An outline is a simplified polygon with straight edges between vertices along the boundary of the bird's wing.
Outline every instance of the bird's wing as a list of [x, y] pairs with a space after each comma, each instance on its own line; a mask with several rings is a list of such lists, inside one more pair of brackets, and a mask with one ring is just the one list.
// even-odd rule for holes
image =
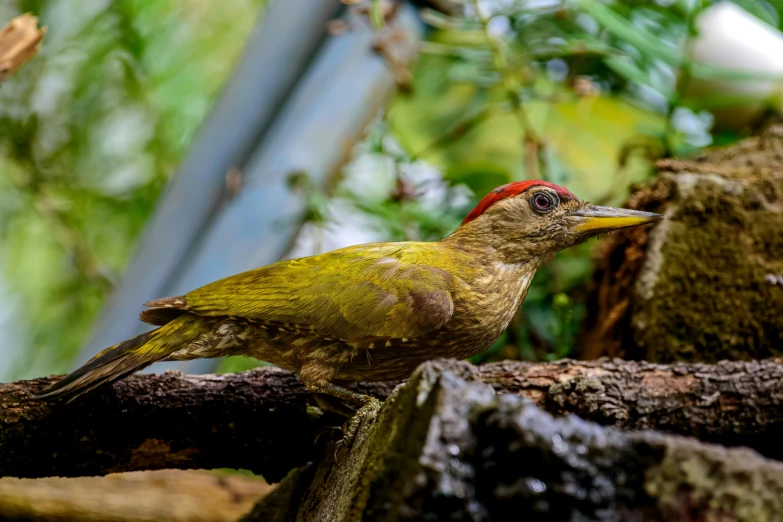
[[202, 287], [184, 296], [187, 309], [195, 314], [211, 316], [235, 316], [301, 332], [316, 337], [370, 345], [382, 340], [412, 339], [442, 327], [452, 316], [454, 305], [452, 298], [453, 278], [447, 271], [414, 262], [402, 251], [405, 247], [384, 245], [366, 246], [359, 248], [348, 248], [316, 256], [277, 263], [233, 276]]

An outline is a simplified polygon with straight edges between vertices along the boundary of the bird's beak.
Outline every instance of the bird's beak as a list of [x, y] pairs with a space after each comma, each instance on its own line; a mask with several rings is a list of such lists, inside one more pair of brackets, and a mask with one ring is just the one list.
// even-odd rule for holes
[[664, 216], [660, 214], [626, 209], [588, 205], [569, 214], [577, 220], [574, 230], [582, 232], [602, 233], [624, 228], [632, 227], [655, 222], [662, 220]]

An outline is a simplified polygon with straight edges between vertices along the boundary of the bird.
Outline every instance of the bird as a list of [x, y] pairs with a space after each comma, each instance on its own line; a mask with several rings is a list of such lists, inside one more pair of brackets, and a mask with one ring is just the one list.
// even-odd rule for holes
[[536, 271], [552, 259], [555, 253], [601, 234], [656, 222], [664, 218], [661, 214], [592, 205], [579, 199], [567, 189], [543, 180], [524, 180], [501, 185], [482, 198], [450, 235], [433, 242], [384, 242], [356, 245], [308, 257], [285, 260], [221, 279], [179, 296], [147, 301], [139, 319], [157, 328], [105, 349], [34, 398], [43, 400], [62, 399], [72, 400], [106, 384], [118, 381], [158, 361], [178, 361], [239, 355], [250, 356], [299, 374], [304, 385], [314, 394], [319, 405], [345, 413], [343, 406], [360, 408], [375, 399], [348, 389], [349, 382], [406, 379], [421, 362], [442, 357], [465, 359], [485, 350], [501, 336], [525, 297]]

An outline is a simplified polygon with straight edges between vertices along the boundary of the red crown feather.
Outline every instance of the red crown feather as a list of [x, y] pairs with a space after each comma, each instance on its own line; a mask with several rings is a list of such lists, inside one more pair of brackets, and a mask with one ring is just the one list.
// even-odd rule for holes
[[571, 192], [564, 188], [549, 182], [538, 180], [528, 180], [524, 181], [514, 182], [498, 187], [485, 196], [463, 220], [462, 224], [468, 223], [481, 215], [490, 207], [497, 202], [520, 194], [531, 188], [538, 186], [544, 186], [553, 189], [563, 199], [578, 199]]

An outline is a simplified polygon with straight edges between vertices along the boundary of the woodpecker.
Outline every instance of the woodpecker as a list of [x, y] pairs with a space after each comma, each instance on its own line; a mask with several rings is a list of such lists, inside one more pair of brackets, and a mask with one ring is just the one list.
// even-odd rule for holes
[[420, 363], [438, 357], [466, 358], [485, 350], [502, 334], [524, 299], [536, 271], [552, 259], [556, 252], [583, 242], [599, 234], [656, 222], [664, 217], [658, 214], [586, 204], [563, 187], [544, 181], [530, 180], [501, 185], [483, 198], [452, 234], [436, 242], [389, 242], [357, 245], [318, 255], [278, 262], [210, 283], [181, 296], [158, 299], [146, 303], [139, 319], [158, 328], [103, 350], [84, 365], [41, 393], [38, 399], [73, 398], [130, 375], [158, 361], [177, 361], [238, 355], [254, 357], [299, 374], [304, 385], [324, 401], [331, 398], [360, 407], [371, 398], [344, 388], [348, 382], [394, 380], [408, 377]]

